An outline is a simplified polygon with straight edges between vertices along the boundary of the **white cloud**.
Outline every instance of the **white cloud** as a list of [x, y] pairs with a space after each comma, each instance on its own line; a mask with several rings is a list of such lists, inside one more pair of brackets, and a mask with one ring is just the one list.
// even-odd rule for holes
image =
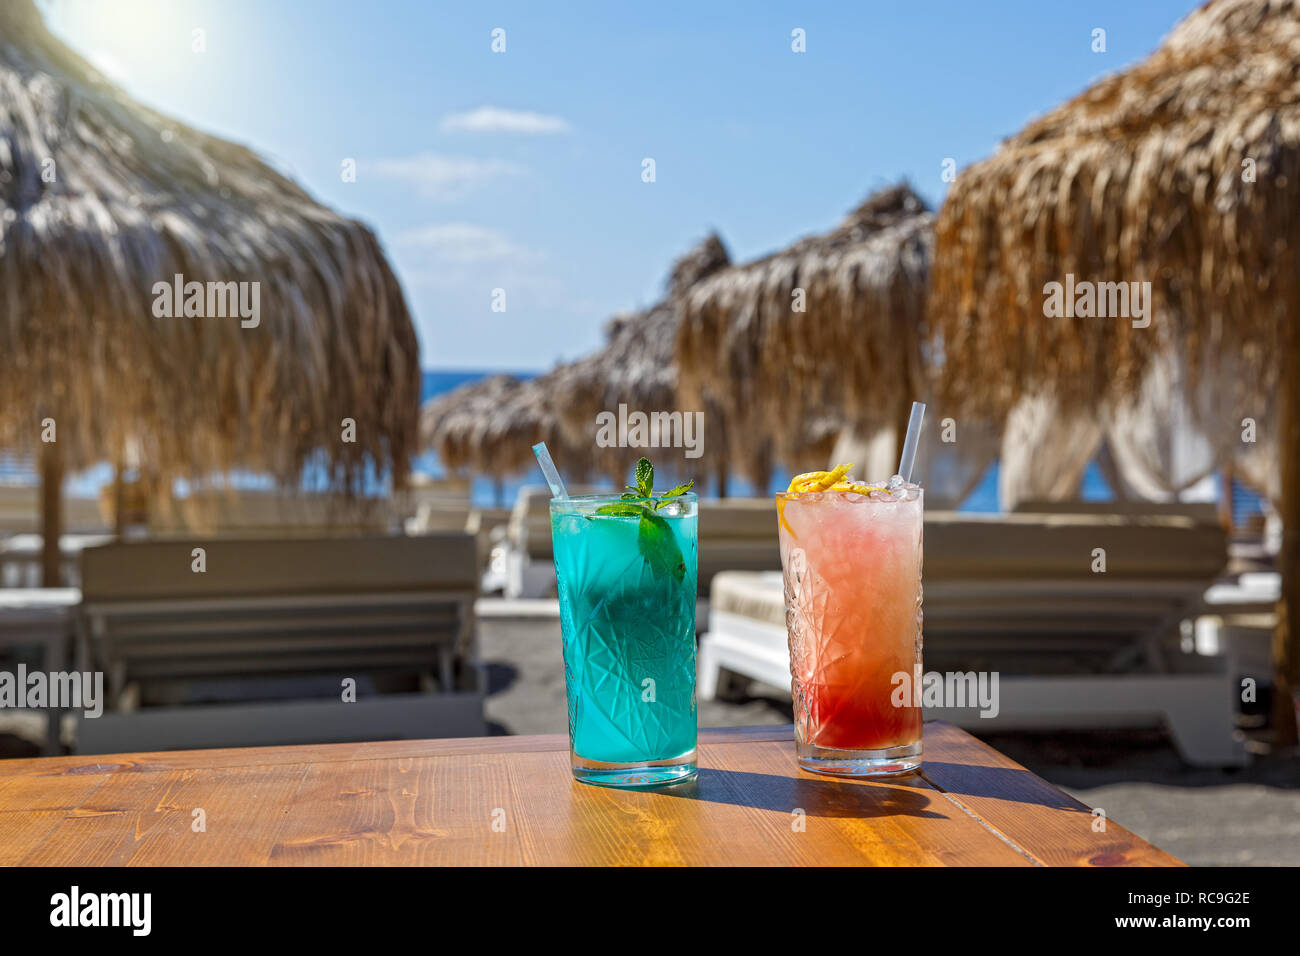
[[446, 114], [439, 125], [443, 131], [485, 133], [516, 133], [534, 135], [545, 135], [569, 132], [571, 128], [568, 122], [561, 117], [529, 111], [512, 110], [498, 107], [484, 106], [468, 112]]
[[453, 156], [424, 153], [414, 156], [379, 160], [374, 162], [374, 169], [382, 177], [399, 180], [414, 185], [423, 197], [436, 200], [452, 200], [460, 198], [496, 180], [521, 175], [524, 168], [503, 160]]
[[441, 262], [468, 263], [489, 263], [537, 261], [539, 254], [516, 243], [503, 233], [471, 223], [439, 223], [403, 231], [396, 236], [396, 245], [413, 252], [420, 252]]

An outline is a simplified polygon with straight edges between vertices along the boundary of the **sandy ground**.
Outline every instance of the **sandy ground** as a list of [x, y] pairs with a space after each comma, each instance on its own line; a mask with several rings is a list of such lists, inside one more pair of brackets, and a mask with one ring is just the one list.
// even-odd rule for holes
[[1184, 765], [1163, 733], [1143, 732], [1004, 734], [981, 735], [988, 743], [1089, 805], [1103, 808], [1108, 816], [1189, 864], [1208, 866], [1235, 865], [1300, 866], [1300, 754], [1258, 756], [1249, 767], [1223, 770], [1191, 768]]

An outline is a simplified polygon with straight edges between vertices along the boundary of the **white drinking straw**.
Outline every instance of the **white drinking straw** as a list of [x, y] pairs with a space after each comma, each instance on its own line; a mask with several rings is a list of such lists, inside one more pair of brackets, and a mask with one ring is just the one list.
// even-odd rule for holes
[[532, 449], [555, 499], [565, 500], [569, 498], [562, 479], [544, 442], [538, 442]]
[[917, 451], [922, 423], [926, 407], [924, 403], [913, 402], [911, 407], [910, 418], [897, 474], [902, 477], [905, 482], [910, 482]]

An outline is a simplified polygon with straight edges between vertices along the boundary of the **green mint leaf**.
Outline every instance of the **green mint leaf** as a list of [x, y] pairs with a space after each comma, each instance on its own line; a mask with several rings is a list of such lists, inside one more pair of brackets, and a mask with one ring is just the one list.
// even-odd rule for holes
[[595, 515], [639, 518], [637, 538], [638, 550], [656, 578], [662, 579], [671, 576], [681, 583], [685, 575], [685, 561], [668, 522], [651, 507], [644, 504], [620, 501], [600, 506], [587, 518], [593, 521]]
[[691, 490], [694, 480], [692, 478], [684, 484], [679, 485], [662, 495], [663, 498], [672, 498], [680, 496]]
[[693, 478], [686, 483], [675, 487], [669, 491], [659, 496], [655, 506], [656, 510], [661, 509], [671, 502], [675, 498], [679, 497], [689, 491], [693, 485]]
[[642, 497], [647, 498], [653, 497], [653, 485], [654, 471], [653, 467], [647, 458], [643, 457], [637, 461], [635, 471], [637, 489]]
[[641, 496], [636, 490], [629, 490], [621, 495], [621, 500], [638, 500]]
[[651, 511], [647, 510], [641, 515], [638, 531], [638, 549], [650, 567], [656, 578], [674, 577], [680, 583], [685, 577], [685, 561], [667, 520]]
[[642, 516], [647, 512], [643, 505], [613, 503], [599, 507], [595, 510], [595, 514], [604, 515], [629, 517]]

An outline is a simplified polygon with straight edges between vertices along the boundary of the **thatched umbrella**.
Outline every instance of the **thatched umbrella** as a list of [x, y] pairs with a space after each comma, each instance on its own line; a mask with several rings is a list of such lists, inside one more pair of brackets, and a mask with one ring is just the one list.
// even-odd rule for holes
[[620, 402], [642, 409], [672, 409], [678, 405], [677, 372], [674, 353], [677, 318], [673, 303], [698, 282], [729, 263], [726, 250], [717, 234], [711, 234], [675, 263], [670, 277], [668, 298], [645, 310], [616, 316], [605, 325], [606, 345], [599, 351], [568, 366], [563, 383], [564, 424], [573, 435], [589, 439], [594, 433], [593, 421], [599, 412], [616, 409]]
[[494, 376], [465, 385], [425, 403], [421, 411], [421, 444], [437, 453], [440, 462], [452, 470], [498, 477], [532, 471], [536, 463], [530, 447], [544, 440], [562, 470], [582, 482], [598, 471], [619, 486], [643, 449], [597, 446], [590, 419], [585, 429], [572, 422], [566, 427], [563, 421], [572, 414], [565, 406], [571, 389], [575, 392], [588, 388], [593, 367], [615, 375], [617, 370], [606, 364], [605, 350], [559, 366], [536, 378], [523, 381], [507, 375]]
[[[752, 479], [761, 467], [743, 446], [735, 448], [723, 407], [709, 395], [696, 396], [694, 402], [684, 404], [679, 393], [675, 345], [679, 315], [675, 304], [696, 284], [729, 264], [728, 254], [718, 235], [712, 233], [676, 261], [671, 269], [666, 298], [646, 310], [614, 316], [605, 327], [606, 344], [599, 351], [560, 368], [552, 377], [560, 421], [570, 443], [595, 445], [598, 415], [605, 412], [617, 414], [620, 404], [630, 411], [704, 413], [703, 456], [689, 460], [678, 450], [660, 450], [655, 456], [657, 464], [670, 459], [673, 467], [703, 478], [700, 468], [715, 475], [723, 489], [732, 460]], [[599, 469], [618, 482], [645, 449], [594, 448]]]
[[[674, 264], [667, 299], [644, 311], [617, 316], [606, 323], [606, 344], [594, 353], [558, 366], [527, 383], [501, 376], [468, 385], [428, 403], [422, 411], [422, 440], [450, 467], [488, 473], [506, 473], [533, 467], [530, 445], [544, 439], [562, 468], [582, 478], [597, 470], [618, 485], [624, 481], [632, 464], [646, 449], [598, 446], [596, 416], [605, 410], [617, 414], [620, 403], [632, 411], [680, 411], [673, 349], [677, 317], [672, 297], [727, 263], [727, 254], [717, 235], [709, 236]], [[715, 467], [724, 460], [725, 421], [706, 407], [706, 466]], [[663, 471], [691, 470], [694, 462], [670, 451], [652, 455]]]
[[[1221, 403], [1276, 427], [1282, 462], [1280, 510], [1285, 529], [1280, 563], [1284, 586], [1275, 651], [1278, 728], [1283, 740], [1295, 740], [1290, 691], [1300, 685], [1300, 342], [1295, 317], [1300, 309], [1300, 47], [1300, 5], [1274, 0], [1219, 0], [1190, 15], [1149, 60], [1101, 82], [1008, 140], [994, 157], [960, 173], [938, 218], [930, 310], [945, 342], [944, 381], [955, 398], [983, 411], [1006, 409], [1023, 394], [1048, 388], [1065, 407], [1095, 408], [1101, 400], [1135, 395], [1153, 355], [1171, 353], [1194, 375], [1222, 386]], [[1048, 318], [1044, 305], [1047, 282], [1064, 283], [1067, 275], [1092, 282], [1151, 282], [1150, 327], [1135, 327], [1130, 318]]]
[[[912, 398], [924, 392], [925, 296], [931, 250], [931, 217], [923, 200], [904, 183], [873, 194], [830, 233], [805, 239], [772, 256], [717, 272], [682, 296], [677, 352], [683, 392], [688, 397], [710, 392], [724, 397], [731, 428], [748, 435], [771, 434], [781, 444], [814, 417], [830, 411], [854, 428], [869, 431], [904, 420]], [[794, 448], [777, 447], [777, 455], [791, 458]]]
[[[64, 470], [119, 456], [130, 440], [156, 477], [195, 476], [238, 465], [293, 479], [308, 461], [324, 454], [334, 479], [357, 481], [369, 460], [402, 481], [415, 444], [419, 387], [417, 341], [399, 285], [370, 230], [317, 204], [302, 189], [240, 146], [204, 134], [133, 102], [48, 32], [30, 0], [0, 3], [0, 432], [17, 451], [41, 452], [48, 582], [57, 574], [58, 490]], [[242, 291], [250, 314], [256, 287], [259, 317], [211, 318]], [[185, 283], [204, 283], [203, 294], [172, 303], [162, 291], [180, 275]], [[54, 419], [56, 442], [42, 442], [42, 419]], [[344, 419], [355, 421], [355, 435], [344, 435]], [[185, 316], [186, 303], [207, 317]]]
[[585, 477], [592, 464], [592, 453], [585, 444], [570, 444], [560, 428], [551, 386], [544, 378], [524, 380], [508, 375], [495, 375], [459, 387], [425, 403], [420, 412], [421, 446], [435, 451], [442, 465], [455, 471], [471, 471], [498, 479], [535, 468], [531, 445], [544, 440], [561, 466], [579, 478]]
[[472, 469], [486, 473], [494, 472], [487, 455], [482, 453], [480, 440], [488, 419], [512, 398], [525, 383], [513, 375], [498, 374], [465, 384], [430, 400], [422, 406], [420, 417], [420, 438], [421, 446], [435, 451], [442, 465], [453, 470]]
[[[765, 489], [773, 469], [772, 442], [730, 429], [725, 405], [708, 389], [698, 390], [693, 403], [684, 402], [679, 392], [676, 347], [680, 300], [694, 287], [729, 264], [727, 252], [720, 239], [713, 233], [673, 263], [665, 299], [645, 310], [616, 316], [606, 324], [604, 347], [523, 383], [503, 375], [467, 385], [427, 403], [422, 411], [422, 441], [449, 467], [494, 475], [533, 468], [530, 445], [545, 439], [562, 468], [580, 477], [598, 471], [618, 486], [624, 482], [634, 461], [646, 453], [664, 473], [693, 475], [704, 491], [704, 478], [712, 473], [722, 490], [732, 466]], [[699, 459], [686, 458], [682, 449], [599, 447], [597, 416], [604, 411], [617, 415], [620, 404], [630, 412], [704, 412], [703, 454]], [[830, 450], [840, 421], [820, 412], [810, 417], [791, 440], [822, 458]]]

